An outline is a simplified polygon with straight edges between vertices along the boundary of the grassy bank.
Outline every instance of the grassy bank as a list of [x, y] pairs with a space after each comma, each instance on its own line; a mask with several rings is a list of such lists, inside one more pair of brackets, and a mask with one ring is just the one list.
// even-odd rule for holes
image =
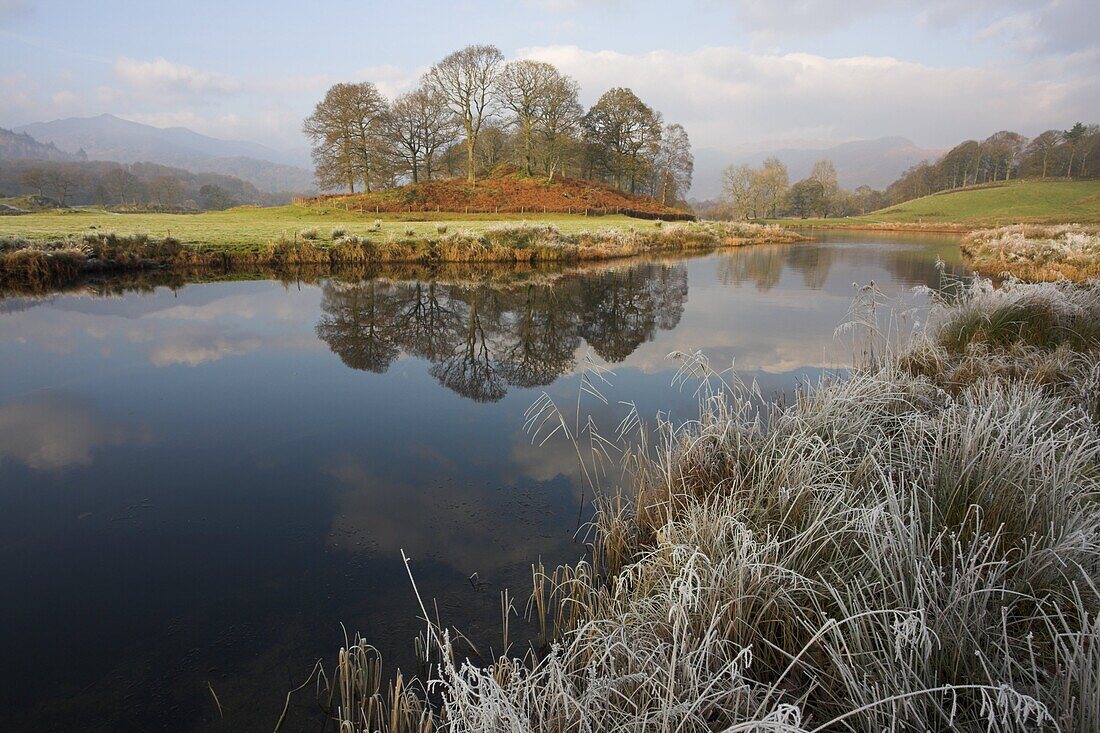
[[1025, 180], [947, 191], [920, 198], [861, 216], [832, 219], [794, 219], [776, 220], [780, 224], [836, 228], [859, 228], [910, 231], [962, 231], [1021, 223], [1043, 224], [1100, 223], [1100, 181], [1057, 181]]
[[1056, 281], [1060, 280], [1081, 281], [1100, 277], [1100, 227], [1021, 225], [973, 232], [964, 239], [961, 248], [969, 267], [992, 278], [1004, 275], [1032, 281]]
[[[1100, 731], [1100, 507], [1099, 381], [1100, 287], [1011, 283], [997, 290], [982, 281], [939, 303], [923, 333], [901, 353], [867, 365], [846, 378], [805, 389], [789, 407], [770, 406], [751, 390], [722, 380], [700, 356], [685, 356], [681, 376], [700, 380], [700, 418], [686, 425], [661, 424], [655, 436], [622, 439], [629, 490], [601, 500], [588, 561], [546, 572], [536, 567], [530, 611], [542, 626], [545, 644], [519, 659], [500, 657], [475, 664], [454, 657], [453, 634], [430, 624], [422, 643], [437, 661], [432, 686], [437, 702], [427, 707], [418, 685], [380, 686], [376, 654], [362, 642], [342, 651], [328, 702], [345, 730], [560, 731], [646, 730], [807, 732], [893, 730], [1008, 731]], [[562, 415], [545, 399], [531, 412], [532, 424], [552, 427]]]
[[[227, 210], [188, 214], [156, 213], [116, 213], [95, 209], [62, 209], [0, 218], [0, 235], [42, 241], [57, 241], [79, 236], [88, 231], [115, 232], [124, 235], [140, 232], [157, 239], [171, 237], [184, 244], [224, 248], [228, 250], [260, 247], [281, 239], [294, 240], [302, 231], [317, 230], [320, 241], [331, 241], [333, 229], [341, 229], [353, 235], [374, 240], [405, 236], [406, 229], [421, 239], [436, 236], [438, 227], [477, 232], [505, 223], [515, 223], [523, 218], [513, 214], [409, 213], [364, 213], [344, 209], [339, 200], [311, 205], [298, 204], [274, 207], [243, 206]], [[542, 214], [525, 217], [532, 222], [551, 224], [567, 234], [596, 229], [652, 226], [651, 222], [616, 215], [595, 217], [565, 214]]]
[[97, 229], [63, 239], [32, 240], [19, 237], [0, 238], [0, 285], [22, 282], [34, 286], [64, 283], [88, 271], [120, 271], [159, 268], [194, 270], [214, 267], [222, 270], [281, 269], [310, 265], [343, 266], [371, 263], [514, 263], [579, 262], [612, 259], [645, 254], [704, 250], [723, 246], [798, 241], [801, 236], [781, 228], [747, 224], [691, 223], [664, 224], [658, 221], [636, 225], [569, 232], [548, 223], [499, 223], [479, 229], [452, 231], [448, 225], [436, 224], [431, 235], [406, 225], [401, 234], [359, 236], [345, 227], [334, 228], [326, 237], [316, 227], [299, 231], [293, 237], [255, 246], [188, 245], [172, 237], [157, 239], [145, 234], [122, 235]]

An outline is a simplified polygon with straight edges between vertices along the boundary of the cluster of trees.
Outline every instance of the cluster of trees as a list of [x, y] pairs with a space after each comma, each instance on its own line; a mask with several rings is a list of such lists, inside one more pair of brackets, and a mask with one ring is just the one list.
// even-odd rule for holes
[[526, 287], [498, 289], [488, 285], [472, 287], [418, 281], [389, 283], [374, 278], [351, 284], [333, 280], [324, 285], [321, 303], [323, 315], [316, 328], [317, 334], [350, 368], [384, 373], [403, 352], [431, 362], [430, 373], [444, 386], [477, 401], [499, 401], [510, 386], [527, 387], [544, 386], [575, 367], [575, 357], [583, 341], [608, 362], [621, 362], [658, 330], [674, 328], [681, 318], [687, 293], [687, 274], [684, 267], [647, 263], [625, 270], [615, 270], [597, 276], [567, 277], [553, 284], [531, 284]]
[[529, 175], [566, 175], [601, 180], [628, 192], [650, 194], [667, 203], [682, 201], [691, 184], [693, 161], [689, 137], [681, 125], [664, 123], [662, 115], [625, 88], [609, 89], [587, 112], [578, 102], [579, 84], [549, 63], [531, 60], [505, 61], [501, 51], [492, 45], [475, 45], [456, 51], [431, 67], [415, 90], [388, 101], [371, 82], [335, 84], [302, 126], [311, 142], [318, 183], [323, 189], [372, 190], [441, 177], [464, 176], [470, 181], [502, 164], [513, 164]]
[[0, 196], [36, 195], [49, 197], [64, 205], [96, 205], [108, 207], [143, 208], [170, 210], [206, 210], [223, 209], [242, 204], [269, 205], [290, 202], [289, 194], [263, 194], [251, 184], [235, 177], [210, 173], [193, 173], [181, 169], [150, 163], [121, 164], [103, 161], [75, 162], [60, 162], [36, 160], [4, 161], [0, 169]]
[[981, 141], [969, 140], [957, 145], [935, 162], [923, 162], [910, 169], [886, 189], [888, 203], [893, 204], [941, 191], [967, 186], [1021, 178], [1094, 178], [1100, 176], [1100, 125], [1077, 123], [1065, 131], [1048, 130], [1032, 139], [1011, 131], [1000, 131]]
[[883, 207], [885, 200], [884, 193], [863, 185], [854, 191], [845, 191], [839, 185], [834, 164], [828, 160], [818, 161], [807, 178], [790, 184], [787, 166], [775, 157], [768, 157], [759, 169], [746, 165], [731, 165], [723, 171], [724, 199], [701, 214], [719, 218], [742, 219], [788, 216], [806, 217], [813, 216], [824, 218], [864, 213]]

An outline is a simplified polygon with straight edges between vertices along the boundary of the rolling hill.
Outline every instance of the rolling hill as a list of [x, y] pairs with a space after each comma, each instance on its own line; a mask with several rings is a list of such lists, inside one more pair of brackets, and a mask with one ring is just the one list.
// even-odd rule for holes
[[1013, 182], [987, 185], [939, 193], [905, 202], [867, 215], [859, 219], [890, 223], [955, 223], [968, 225], [989, 226], [1016, 223], [1100, 223], [1100, 181], [1025, 180]]
[[181, 168], [196, 173], [217, 173], [239, 177], [266, 191], [295, 191], [306, 193], [316, 191], [316, 186], [311, 171], [293, 164], [294, 158], [256, 143], [216, 139], [181, 127], [159, 128], [105, 114], [93, 117], [70, 118], [27, 125], [17, 128], [15, 132], [29, 135], [37, 141], [68, 153], [83, 150], [88, 159], [125, 163], [150, 162]]

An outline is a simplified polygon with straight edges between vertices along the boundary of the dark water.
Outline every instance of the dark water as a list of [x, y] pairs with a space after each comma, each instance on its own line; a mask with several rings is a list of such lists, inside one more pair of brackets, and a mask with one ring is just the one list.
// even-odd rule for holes
[[[938, 286], [937, 258], [957, 269], [958, 251], [952, 239], [832, 234], [814, 244], [748, 248], [694, 259], [626, 263], [506, 286], [381, 280], [288, 285], [269, 281], [198, 284], [104, 298], [80, 293], [0, 302], [0, 626], [3, 636], [0, 730], [271, 730], [287, 690], [300, 684], [318, 657], [331, 658], [347, 630], [363, 632], [394, 664], [410, 665], [417, 610], [399, 550], [411, 555], [420, 592], [437, 599], [441, 617], [486, 644], [498, 644], [499, 592], [509, 586], [524, 600], [534, 559], [550, 564], [578, 559], [584, 550], [573, 536], [586, 505], [571, 449], [560, 441], [536, 448], [522, 430], [524, 410], [545, 390], [561, 405], [574, 405], [586, 359], [613, 369], [607, 407], [588, 399], [584, 409], [612, 428], [632, 399], [644, 417], [663, 409], [685, 420], [696, 412], [692, 395], [673, 388], [671, 351], [699, 349], [776, 395], [850, 361], [850, 351], [832, 336], [852, 302], [853, 284], [873, 281], [887, 294], [918, 304], [913, 285]], [[287, 730], [320, 729], [310, 689], [294, 701]], [[224, 709], [220, 718], [208, 682]]]

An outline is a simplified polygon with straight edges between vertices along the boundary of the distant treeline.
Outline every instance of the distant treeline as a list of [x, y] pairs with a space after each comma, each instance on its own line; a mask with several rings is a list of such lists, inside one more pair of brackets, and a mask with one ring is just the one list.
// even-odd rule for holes
[[941, 191], [973, 185], [1023, 178], [1048, 178], [1053, 177], [1079, 179], [1100, 177], [1100, 125], [1077, 123], [1067, 130], [1048, 130], [1032, 139], [1011, 131], [1000, 131], [981, 141], [969, 140], [959, 144], [933, 163], [923, 162], [910, 169], [886, 189], [887, 204], [891, 205]]
[[885, 193], [863, 185], [853, 191], [844, 190], [839, 186], [836, 169], [830, 160], [822, 160], [815, 163], [809, 177], [791, 184], [787, 166], [777, 158], [769, 156], [758, 169], [747, 165], [730, 165], [723, 173], [723, 195], [721, 199], [696, 203], [693, 208], [701, 217], [732, 220], [786, 217], [826, 217], [857, 215], [878, 209], [885, 205]]
[[587, 112], [578, 101], [579, 84], [549, 63], [531, 60], [505, 61], [497, 47], [483, 45], [464, 48], [439, 61], [425, 74], [416, 90], [388, 101], [372, 82], [334, 84], [304, 124], [304, 131], [312, 139], [317, 181], [325, 190], [369, 191], [438, 178], [464, 177], [472, 182], [503, 165], [513, 165], [528, 175], [558, 176], [599, 180], [631, 194], [648, 194], [670, 205], [682, 200], [691, 186], [693, 159], [689, 138], [681, 124], [665, 124], [662, 115], [626, 88], [608, 89]]
[[210, 173], [197, 173], [152, 163], [123, 164], [103, 161], [67, 162], [36, 160], [2, 160], [0, 164], [0, 197], [35, 195], [50, 197], [63, 205], [95, 205], [107, 207], [168, 210], [206, 210], [223, 209], [242, 204], [269, 205], [290, 203], [291, 194], [261, 192], [255, 186], [236, 177]]
[[956, 146], [935, 162], [923, 162], [911, 168], [883, 191], [861, 186], [852, 191], [842, 189], [838, 184], [834, 164], [828, 160], [817, 161], [809, 177], [791, 184], [785, 163], [774, 157], [767, 158], [759, 169], [744, 165], [732, 165], [723, 171], [723, 195], [721, 199], [696, 203], [693, 208], [704, 218], [743, 219], [790, 217], [826, 217], [859, 215], [945, 190], [1025, 178], [1052, 178], [1080, 179], [1100, 177], [1100, 125], [1077, 123], [1065, 131], [1049, 130], [1031, 140], [1015, 132], [1001, 131], [982, 141], [969, 140]]

